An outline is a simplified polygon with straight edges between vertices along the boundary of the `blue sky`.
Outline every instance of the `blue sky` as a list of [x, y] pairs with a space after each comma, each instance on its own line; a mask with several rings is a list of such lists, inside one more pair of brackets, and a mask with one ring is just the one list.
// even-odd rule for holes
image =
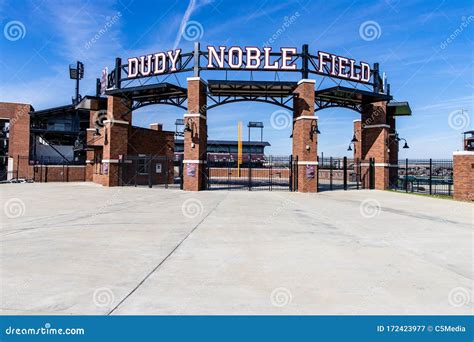
[[[414, 116], [400, 118], [397, 123], [400, 136], [407, 139], [411, 148], [400, 152], [400, 158], [449, 158], [454, 151], [462, 148], [461, 131], [474, 129], [474, 65], [474, 10], [472, 1], [403, 1], [399, 0], [365, 1], [223, 1], [215, 0], [169, 1], [140, 1], [136, 0], [104, 1], [0, 1], [0, 21], [3, 34], [0, 39], [0, 101], [31, 103], [37, 109], [69, 104], [74, 92], [74, 83], [68, 78], [68, 65], [79, 59], [84, 62], [86, 75], [81, 84], [81, 95], [95, 94], [95, 80], [104, 66], [113, 67], [115, 57], [125, 58], [170, 49], [177, 45], [185, 52], [192, 50], [193, 40], [180, 34], [189, 21], [198, 22], [202, 27], [200, 42], [204, 45], [246, 45], [263, 46], [292, 15], [297, 17], [272, 43], [272, 47], [309, 45], [311, 54], [321, 50], [373, 63], [379, 62], [382, 71], [386, 72], [395, 101], [409, 101]], [[249, 102], [218, 107], [208, 113], [209, 139], [236, 139], [238, 121], [263, 121], [265, 125], [264, 136], [272, 145], [268, 152], [274, 154], [288, 154], [291, 150], [290, 128], [274, 129], [269, 120], [279, 107]], [[318, 151], [328, 156], [351, 155], [346, 150], [352, 135], [353, 120], [361, 117], [358, 113], [345, 109], [326, 109], [318, 112], [320, 131]], [[145, 126], [153, 122], [163, 122], [166, 129], [174, 130], [174, 120], [184, 114], [181, 110], [168, 106], [148, 106], [134, 113], [134, 125]], [[368, 22], [376, 22], [376, 36], [364, 36], [359, 30]], [[86, 44], [108, 23], [110, 27], [90, 47]], [[335, 84], [316, 76], [316, 86], [325, 88]], [[20, 35], [8, 30], [13, 22], [20, 22]], [[185, 74], [168, 80], [185, 85]], [[280, 80], [295, 80], [296, 74], [280, 74]], [[203, 78], [214, 79], [224, 75], [204, 73]], [[228, 74], [229, 79], [246, 77], [241, 74]], [[273, 80], [274, 74], [263, 75]]]

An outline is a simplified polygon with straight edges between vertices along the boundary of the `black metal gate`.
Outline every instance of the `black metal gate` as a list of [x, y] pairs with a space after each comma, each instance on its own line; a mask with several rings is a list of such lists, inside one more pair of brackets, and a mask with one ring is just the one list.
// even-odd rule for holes
[[158, 187], [183, 189], [183, 165], [181, 156], [172, 159], [165, 156], [143, 155], [126, 155], [119, 161], [119, 185], [124, 186], [139, 186]]
[[236, 154], [209, 154], [207, 161], [207, 188], [210, 190], [267, 190], [271, 191], [275, 190], [290, 191], [295, 190], [293, 187], [294, 183], [292, 175], [293, 175], [294, 163], [291, 156], [261, 156], [243, 155], [240, 167], [238, 166]]
[[363, 161], [358, 159], [352, 159], [345, 157], [340, 158], [327, 157], [323, 158], [318, 158], [318, 191], [344, 190], [357, 189], [375, 189], [375, 164], [372, 158], [367, 161]]

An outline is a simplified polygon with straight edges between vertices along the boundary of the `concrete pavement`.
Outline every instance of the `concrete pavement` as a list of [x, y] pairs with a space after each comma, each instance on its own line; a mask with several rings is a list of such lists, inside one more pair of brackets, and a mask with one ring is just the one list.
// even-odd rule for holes
[[473, 314], [473, 230], [474, 204], [381, 191], [337, 191], [312, 194], [258, 191], [213, 191], [190, 193], [174, 190], [139, 188], [107, 188], [85, 183], [51, 183], [47, 184], [1, 184], [1, 314]]

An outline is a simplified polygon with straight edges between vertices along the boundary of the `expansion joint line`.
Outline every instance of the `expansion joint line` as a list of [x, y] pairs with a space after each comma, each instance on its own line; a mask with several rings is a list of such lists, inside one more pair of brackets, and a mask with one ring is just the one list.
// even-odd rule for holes
[[145, 283], [147, 279], [165, 263], [168, 259], [183, 243], [207, 218], [210, 214], [214, 212], [222, 201], [219, 201], [192, 229], [176, 246], [172, 251], [142, 279], [123, 299], [111, 310], [106, 315], [111, 315], [115, 311], [135, 292]]

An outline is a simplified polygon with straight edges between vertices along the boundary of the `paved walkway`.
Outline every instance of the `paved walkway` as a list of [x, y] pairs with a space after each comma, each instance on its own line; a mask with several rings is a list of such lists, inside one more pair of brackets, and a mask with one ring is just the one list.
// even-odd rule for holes
[[1, 224], [1, 275], [0, 308], [2, 314], [468, 314], [473, 313], [473, 232], [474, 204], [380, 191], [338, 191], [310, 194], [279, 192], [217, 191], [190, 193], [174, 190], [139, 188], [108, 188], [82, 183], [56, 184], [0, 184]]

